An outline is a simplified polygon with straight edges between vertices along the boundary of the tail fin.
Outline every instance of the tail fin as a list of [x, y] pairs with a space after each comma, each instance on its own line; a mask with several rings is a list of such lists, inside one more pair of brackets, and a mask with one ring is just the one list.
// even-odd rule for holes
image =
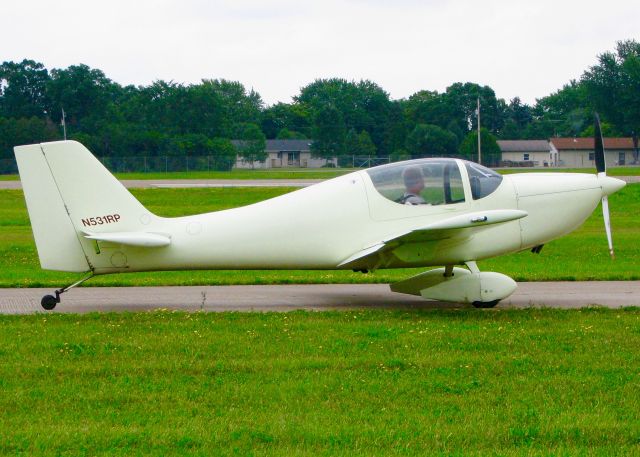
[[83, 232], [120, 231], [135, 231], [150, 222], [152, 215], [133, 196], [83, 145], [74, 141], [56, 142], [14, 147], [15, 153], [41, 266], [45, 269], [80, 272], [93, 270], [89, 253], [92, 243], [83, 238]]

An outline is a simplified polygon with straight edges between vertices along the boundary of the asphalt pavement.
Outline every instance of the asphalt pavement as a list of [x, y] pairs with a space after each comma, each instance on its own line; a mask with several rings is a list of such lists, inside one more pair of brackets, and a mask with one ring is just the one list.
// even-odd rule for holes
[[[326, 285], [283, 285], [152, 287], [82, 287], [73, 289], [62, 295], [62, 301], [53, 312], [77, 313], [119, 311], [146, 311], [156, 309], [165, 309], [191, 311], [287, 311], [300, 309], [318, 311], [378, 308], [397, 309], [432, 309], [463, 308], [471, 306], [425, 300], [419, 297], [391, 292], [387, 284], [330, 284]], [[527, 308], [531, 307], [580, 308], [594, 305], [612, 308], [631, 306], [640, 306], [640, 281], [595, 281], [591, 282], [529, 282], [519, 283], [515, 294], [498, 304], [497, 308]], [[26, 288], [22, 289], [0, 289], [0, 314], [25, 314], [43, 311], [39, 301], [43, 295], [52, 293], [54, 289]]]

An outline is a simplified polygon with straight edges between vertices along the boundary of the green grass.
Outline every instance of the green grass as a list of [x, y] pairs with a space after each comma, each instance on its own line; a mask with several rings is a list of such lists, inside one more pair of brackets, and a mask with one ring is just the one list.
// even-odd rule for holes
[[[631, 184], [609, 198], [616, 251], [616, 260], [609, 259], [601, 212], [597, 210], [580, 229], [567, 236], [546, 245], [540, 255], [534, 255], [527, 251], [487, 260], [479, 263], [481, 269], [505, 273], [519, 281], [563, 280], [640, 280], [640, 242], [640, 184]], [[202, 285], [234, 284], [339, 283], [388, 283], [403, 280], [425, 269], [400, 269], [396, 270], [382, 270], [365, 275], [346, 271], [198, 271], [139, 273], [110, 275], [93, 278], [87, 285], [99, 286]], [[0, 287], [57, 287], [77, 279], [78, 275], [41, 270], [39, 263], [21, 190], [0, 190]], [[133, 194], [154, 213], [165, 216], [178, 216], [224, 209], [248, 204], [295, 190], [290, 188], [198, 188], [194, 189], [134, 189]]]
[[143, 313], [62, 315], [0, 316], [0, 455], [89, 455], [93, 456], [168, 455], [321, 455], [507, 455], [638, 455], [640, 451], [640, 350], [640, 310], [588, 310], [576, 311], [538, 310], [462, 310], [453, 311], [379, 310], [351, 312], [233, 313]]

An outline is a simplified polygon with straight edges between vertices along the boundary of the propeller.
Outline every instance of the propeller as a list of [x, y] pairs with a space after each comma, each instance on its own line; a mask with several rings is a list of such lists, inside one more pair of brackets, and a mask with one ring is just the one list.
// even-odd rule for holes
[[[606, 164], [603, 140], [600, 123], [599, 115], [595, 112], [594, 117], [594, 148], [595, 162], [597, 171], [597, 175], [600, 180], [605, 182], [611, 179], [606, 176]], [[608, 193], [605, 192], [604, 186], [603, 185], [602, 207], [603, 215], [609, 250], [611, 257], [614, 258], [614, 253], [612, 237], [608, 199]]]

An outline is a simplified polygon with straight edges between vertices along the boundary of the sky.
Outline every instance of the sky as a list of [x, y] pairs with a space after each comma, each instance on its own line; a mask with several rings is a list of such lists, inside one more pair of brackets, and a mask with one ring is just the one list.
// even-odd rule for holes
[[0, 10], [0, 61], [30, 59], [42, 62], [49, 70], [81, 63], [103, 70], [108, 77], [121, 84], [147, 85], [158, 79], [188, 84], [205, 79], [223, 78], [238, 81], [259, 92], [267, 105], [291, 101], [301, 88], [318, 78], [340, 77], [349, 80], [373, 80], [395, 99], [405, 98], [422, 89], [442, 91], [455, 82], [473, 82], [492, 87], [498, 97], [508, 101], [517, 96], [528, 104], [557, 90], [596, 63], [598, 54], [614, 49], [617, 40], [640, 39], [640, 2], [636, 0], [525, 0], [392, 0], [310, 1], [278, 0], [108, 0], [3, 0]]

